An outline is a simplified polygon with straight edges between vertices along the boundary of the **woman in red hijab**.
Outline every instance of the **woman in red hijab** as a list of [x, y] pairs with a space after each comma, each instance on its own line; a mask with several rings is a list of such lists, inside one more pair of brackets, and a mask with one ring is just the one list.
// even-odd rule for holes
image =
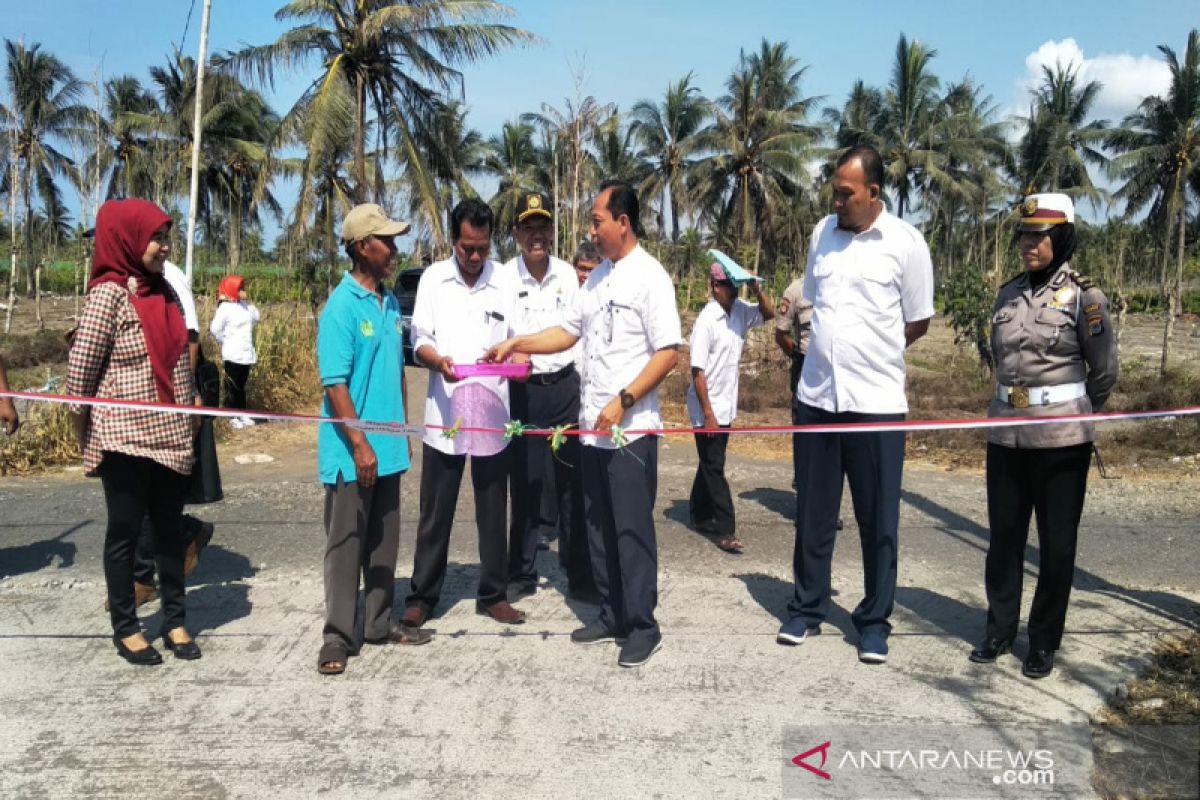
[[[193, 459], [193, 418], [186, 415], [149, 409], [122, 409], [99, 406], [83, 409], [74, 416], [87, 475], [101, 477], [107, 509], [104, 566], [114, 643], [120, 655], [132, 664], [160, 664], [163, 659], [142, 633], [134, 602], [133, 553], [143, 519], [148, 516], [154, 536], [163, 616], [161, 632], [164, 644], [178, 659], [198, 659], [202, 653], [185, 628], [184, 567], [185, 544], [181, 534], [181, 515]], [[97, 216], [94, 260], [85, 304], [71, 347], [66, 388], [70, 395], [191, 406], [195, 391], [187, 350], [187, 333], [178, 300], [161, 274], [169, 251], [170, 217], [146, 200], [130, 199], [105, 202]]]

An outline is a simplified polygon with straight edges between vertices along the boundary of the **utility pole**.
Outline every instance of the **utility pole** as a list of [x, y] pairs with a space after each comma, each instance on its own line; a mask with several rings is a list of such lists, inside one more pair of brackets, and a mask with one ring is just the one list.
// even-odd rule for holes
[[211, 7], [211, 0], [204, 0], [201, 27], [198, 59], [196, 65], [196, 81], [194, 113], [190, 188], [186, 246], [185, 274], [189, 287], [192, 281], [198, 194], [199, 168], [201, 145], [203, 106], [203, 83], [206, 61], [207, 41]]

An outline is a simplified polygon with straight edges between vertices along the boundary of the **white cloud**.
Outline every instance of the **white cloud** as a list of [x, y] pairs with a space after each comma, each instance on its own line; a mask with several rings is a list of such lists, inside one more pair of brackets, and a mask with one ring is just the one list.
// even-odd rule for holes
[[1014, 105], [1018, 114], [1027, 113], [1032, 90], [1043, 80], [1042, 66], [1076, 65], [1083, 83], [1097, 81], [1103, 85], [1092, 108], [1093, 118], [1107, 119], [1117, 125], [1123, 117], [1133, 111], [1146, 96], [1166, 93], [1170, 83], [1169, 69], [1158, 53], [1151, 55], [1135, 55], [1128, 53], [1108, 54], [1104, 53], [1088, 58], [1073, 37], [1058, 41], [1048, 41], [1025, 57], [1025, 74], [1017, 81]]

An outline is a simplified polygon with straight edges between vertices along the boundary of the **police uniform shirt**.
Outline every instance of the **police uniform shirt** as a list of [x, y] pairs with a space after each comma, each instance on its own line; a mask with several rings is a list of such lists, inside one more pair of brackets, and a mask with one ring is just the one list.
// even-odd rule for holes
[[[993, 398], [988, 410], [988, 417], [1037, 417], [1092, 413], [1104, 406], [1118, 378], [1118, 358], [1104, 293], [1072, 270], [1064, 263], [1044, 285], [1034, 291], [1027, 271], [1002, 286], [993, 309], [991, 339], [998, 384], [1010, 387], [1047, 387], [1086, 382], [1086, 394], [1075, 399], [1024, 408]], [[1094, 441], [1094, 426], [1091, 422], [1082, 421], [988, 429], [988, 441], [1005, 447], [1042, 448], [1069, 446]]]
[[[711, 299], [695, 320], [690, 342], [690, 366], [704, 371], [710, 405], [718, 423], [729, 426], [736, 417], [740, 360], [746, 333], [764, 322], [759, 306], [736, 298], [728, 314], [718, 301]], [[703, 426], [704, 417], [693, 379], [689, 384], [687, 396], [687, 407], [692, 426]]]
[[790, 333], [800, 355], [806, 355], [811, 339], [812, 317], [812, 304], [803, 296], [803, 276], [792, 282], [784, 291], [775, 320], [775, 330]]
[[[539, 282], [530, 274], [521, 255], [503, 264], [502, 270], [509, 282], [510, 300], [514, 313], [512, 324], [514, 335], [534, 334], [551, 327], [560, 326], [564, 317], [574, 304], [579, 288], [578, 279], [572, 265], [551, 255], [544, 278]], [[546, 355], [532, 355], [531, 360], [533, 374], [544, 374], [557, 372], [574, 362], [576, 347], [561, 353]]]
[[[674, 285], [662, 265], [639, 245], [615, 264], [607, 259], [594, 269], [577, 295], [577, 302], [561, 326], [571, 335], [580, 337], [584, 362], [580, 425], [585, 430], [592, 430], [601, 411], [639, 375], [656, 351], [682, 344], [681, 324], [676, 307]], [[624, 412], [621, 427], [627, 429], [660, 429], [661, 421], [657, 387]], [[609, 449], [616, 449], [610, 437], [585, 434], [580, 437], [583, 444]], [[629, 435], [626, 440], [633, 441], [641, 436]]]
[[880, 414], [907, 413], [904, 325], [930, 318], [934, 315], [932, 263], [924, 238], [913, 226], [883, 210], [869, 229], [859, 233], [838, 228], [836, 215], [825, 216], [814, 229], [803, 285], [803, 295], [813, 302], [812, 336], [797, 390], [797, 397], [802, 403], [831, 412], [854, 412]]
[[[498, 265], [488, 260], [473, 287], [467, 287], [453, 256], [428, 267], [420, 278], [411, 324], [411, 331], [414, 353], [429, 344], [442, 356], [449, 356], [455, 364], [470, 365], [484, 357], [490, 347], [503, 341], [510, 336], [511, 305]], [[498, 378], [472, 378], [448, 385], [439, 371], [429, 370], [424, 422], [428, 426], [452, 425], [451, 395], [458, 388], [469, 383], [480, 383], [492, 390], [508, 408], [509, 394], [507, 379]], [[466, 452], [459, 438], [446, 439], [438, 429], [428, 429], [423, 436], [424, 443], [444, 453], [459, 454]]]

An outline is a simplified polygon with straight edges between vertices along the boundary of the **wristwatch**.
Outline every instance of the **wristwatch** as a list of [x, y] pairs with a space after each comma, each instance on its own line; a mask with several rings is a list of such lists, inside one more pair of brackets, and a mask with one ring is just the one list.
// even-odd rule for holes
[[636, 401], [633, 395], [625, 389], [621, 389], [619, 395], [622, 408], [627, 410], [633, 406]]

